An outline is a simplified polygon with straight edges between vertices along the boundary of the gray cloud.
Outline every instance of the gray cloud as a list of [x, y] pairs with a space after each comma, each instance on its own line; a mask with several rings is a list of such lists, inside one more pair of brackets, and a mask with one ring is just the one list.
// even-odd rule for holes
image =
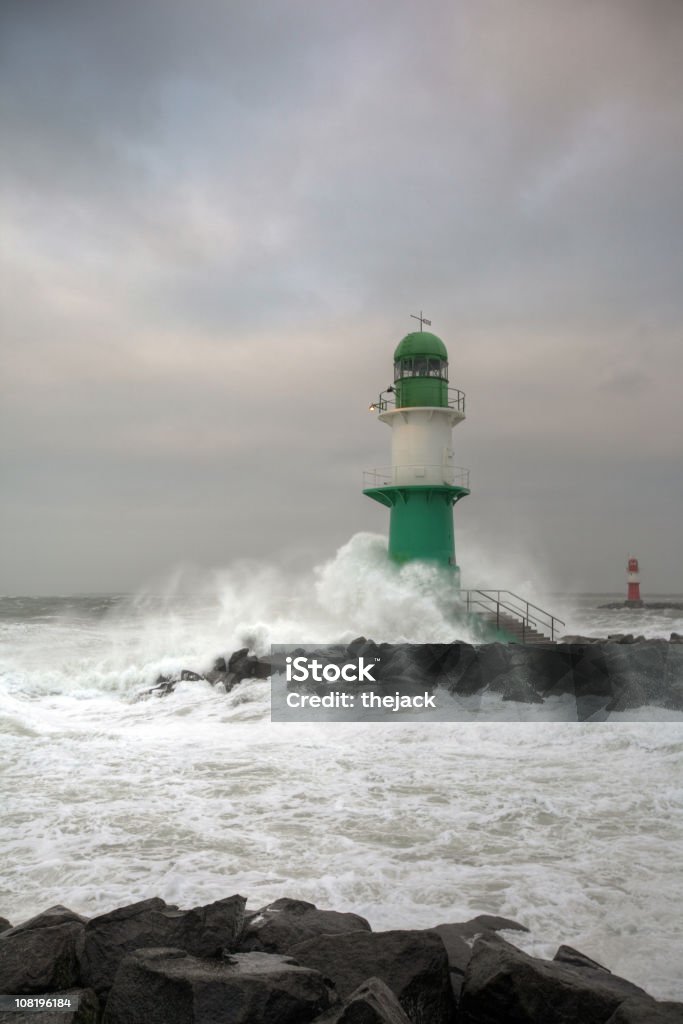
[[359, 494], [361, 469], [388, 461], [388, 433], [365, 412], [369, 399], [390, 382], [392, 349], [421, 303], [450, 348], [453, 382], [468, 392], [469, 417], [455, 434], [459, 460], [473, 469], [473, 495], [456, 510], [462, 536], [493, 550], [526, 542], [554, 580], [594, 590], [621, 586], [623, 550], [643, 552], [658, 590], [682, 590], [677, 548], [683, 428], [677, 383], [683, 370], [683, 216], [682, 9], [678, 3], [532, 4], [529, 0], [323, 5], [306, 2], [229, 5], [216, 1], [101, 4], [5, 1], [0, 36], [2, 271], [1, 455], [6, 483], [5, 529], [14, 539], [6, 560], [6, 588], [17, 591], [128, 588], [181, 559], [220, 564], [237, 555], [268, 555], [305, 543], [326, 552], [358, 528], [384, 529], [384, 515]]

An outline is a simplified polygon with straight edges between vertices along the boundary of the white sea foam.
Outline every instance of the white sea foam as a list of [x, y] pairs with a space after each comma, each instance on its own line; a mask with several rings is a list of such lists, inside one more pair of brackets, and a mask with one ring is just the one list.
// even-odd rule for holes
[[[529, 937], [513, 937], [531, 951], [550, 956], [561, 941], [577, 947], [661, 997], [682, 998], [683, 926], [678, 909], [683, 902], [683, 724], [623, 721], [600, 724], [515, 722], [515, 704], [507, 704], [508, 723], [469, 722], [453, 724], [276, 725], [269, 721], [269, 684], [247, 680], [227, 696], [202, 683], [183, 683], [169, 698], [136, 703], [130, 698], [161, 671], [207, 667], [214, 656], [247, 645], [263, 652], [271, 642], [334, 641], [364, 634], [378, 640], [453, 640], [450, 597], [438, 573], [387, 567], [382, 539], [360, 534], [321, 568], [295, 576], [272, 567], [244, 565], [202, 576], [179, 573], [162, 592], [158, 587], [95, 614], [87, 603], [56, 604], [49, 613], [3, 619], [1, 627], [2, 873], [0, 877], [0, 912], [17, 921], [57, 901], [89, 914], [153, 894], [189, 906], [241, 891], [254, 907], [285, 894], [364, 913], [375, 927], [423, 927], [488, 911], [517, 918], [533, 930]], [[660, 635], [681, 626], [680, 616], [598, 612], [590, 599], [574, 609], [568, 628], [579, 633], [632, 631]], [[523, 582], [510, 573], [504, 584], [515, 590]]]

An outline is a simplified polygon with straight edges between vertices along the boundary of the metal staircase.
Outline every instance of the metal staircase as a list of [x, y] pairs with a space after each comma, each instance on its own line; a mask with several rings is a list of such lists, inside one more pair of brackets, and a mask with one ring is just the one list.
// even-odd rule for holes
[[554, 643], [565, 625], [564, 621], [510, 591], [504, 590], [461, 590], [461, 596], [466, 606], [467, 612], [476, 614], [492, 627], [505, 633], [515, 642], [525, 644]]

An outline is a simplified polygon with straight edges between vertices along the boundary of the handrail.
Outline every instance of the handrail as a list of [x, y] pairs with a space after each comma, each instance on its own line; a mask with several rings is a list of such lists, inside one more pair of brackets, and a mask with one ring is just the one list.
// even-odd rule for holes
[[[434, 408], [446, 408], [456, 409], [464, 414], [465, 410], [465, 393], [456, 388], [448, 387], [447, 391], [448, 399], [446, 406], [434, 406]], [[377, 400], [371, 403], [369, 407], [370, 411], [385, 412], [389, 407], [396, 408], [396, 401], [394, 397], [387, 397], [396, 393], [392, 387], [391, 391], [387, 390], [381, 392]]]
[[[550, 639], [554, 643], [556, 632], [560, 631], [559, 627], [564, 626], [565, 622], [552, 614], [509, 590], [490, 590], [474, 589], [461, 591], [461, 595], [466, 595], [466, 604], [468, 612], [473, 605], [478, 605], [488, 612], [495, 610], [496, 614], [496, 625], [500, 626], [500, 618], [501, 608], [519, 620], [522, 626], [522, 640], [524, 641], [526, 629], [540, 627], [550, 630]], [[477, 599], [471, 595], [477, 595], [485, 600]], [[501, 595], [507, 595], [506, 600], [502, 600]], [[530, 609], [540, 614], [532, 615]], [[517, 607], [510, 602], [517, 602]]]
[[440, 464], [403, 464], [394, 466], [374, 468], [363, 472], [363, 487], [388, 486], [396, 485], [402, 470], [422, 470], [424, 474], [430, 471], [438, 471], [443, 477], [445, 483], [447, 477], [451, 486], [461, 486], [469, 489], [469, 469], [458, 466], [451, 466]]

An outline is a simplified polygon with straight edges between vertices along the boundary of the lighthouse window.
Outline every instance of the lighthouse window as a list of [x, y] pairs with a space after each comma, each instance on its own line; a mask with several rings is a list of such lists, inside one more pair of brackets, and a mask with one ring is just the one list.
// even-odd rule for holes
[[423, 356], [418, 356], [413, 358], [405, 358], [394, 363], [394, 379], [397, 380], [404, 377], [418, 376], [422, 377], [429, 376], [448, 380], [448, 363], [442, 359]]
[[395, 363], [394, 370], [394, 379], [398, 379], [405, 376], [411, 376], [413, 373], [413, 361], [411, 357], [410, 359], [404, 359]]

